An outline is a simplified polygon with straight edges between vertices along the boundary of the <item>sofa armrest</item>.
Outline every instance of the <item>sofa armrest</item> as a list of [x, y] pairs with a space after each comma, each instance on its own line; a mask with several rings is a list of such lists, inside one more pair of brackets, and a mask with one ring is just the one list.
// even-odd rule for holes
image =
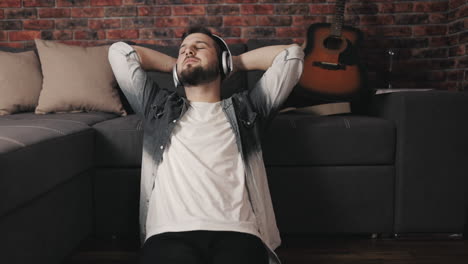
[[395, 233], [426, 232], [453, 233], [462, 233], [465, 225], [468, 191], [468, 93], [462, 92], [438, 91], [426, 91], [422, 92], [401, 92], [375, 95], [371, 104], [371, 115], [380, 117], [395, 122], [397, 131], [397, 138], [395, 164], [396, 173], [395, 184]]

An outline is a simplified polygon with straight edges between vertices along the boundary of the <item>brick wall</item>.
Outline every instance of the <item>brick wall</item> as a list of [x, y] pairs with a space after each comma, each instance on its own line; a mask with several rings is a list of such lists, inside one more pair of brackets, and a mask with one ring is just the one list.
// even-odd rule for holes
[[[34, 46], [34, 38], [48, 39], [69, 44], [86, 46], [125, 40], [132, 40], [136, 42], [166, 45], [178, 44], [180, 36], [187, 26], [195, 24], [206, 25], [225, 38], [230, 43], [243, 43], [252, 38], [274, 38], [287, 39], [301, 43], [307, 28], [311, 23], [322, 22], [332, 22], [336, 0], [0, 0], [0, 46], [27, 47]], [[362, 57], [368, 64], [370, 84], [376, 87], [386, 87], [385, 74], [388, 69], [389, 57], [387, 51], [392, 47], [395, 51], [392, 80], [393, 87], [418, 88], [429, 87], [448, 90], [468, 90], [468, 4], [466, 0], [404, 0], [400, 1], [382, 0], [347, 0], [344, 23], [362, 29], [366, 36]]]

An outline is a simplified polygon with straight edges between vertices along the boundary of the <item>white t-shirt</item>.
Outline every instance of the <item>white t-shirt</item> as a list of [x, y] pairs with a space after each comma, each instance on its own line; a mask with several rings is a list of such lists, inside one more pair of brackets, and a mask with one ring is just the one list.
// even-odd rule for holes
[[169, 146], [163, 154], [163, 159], [158, 168], [155, 184], [150, 200], [146, 225], [147, 237], [164, 232], [171, 232], [197, 230], [235, 231], [249, 233], [260, 237], [254, 214], [249, 200], [245, 182], [245, 174], [243, 162], [235, 141], [236, 139], [219, 101], [214, 103], [204, 102], [190, 102], [190, 107], [174, 128]]

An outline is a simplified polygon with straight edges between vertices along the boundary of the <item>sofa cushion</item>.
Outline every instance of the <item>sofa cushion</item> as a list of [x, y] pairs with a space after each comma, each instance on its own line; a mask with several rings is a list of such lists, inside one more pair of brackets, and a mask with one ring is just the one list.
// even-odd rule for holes
[[92, 167], [94, 132], [88, 125], [77, 122], [66, 122], [62, 120], [42, 120], [0, 119], [0, 216], [44, 193], [49, 191], [57, 185], [70, 179], [74, 176]]
[[394, 163], [395, 147], [395, 126], [393, 122], [378, 118], [364, 116], [348, 115], [324, 116], [315, 116], [303, 114], [283, 113], [276, 116], [268, 129], [262, 142], [264, 159], [266, 166], [317, 166], [340, 165], [389, 165]]
[[83, 113], [85, 112], [71, 113], [51, 113], [44, 115], [40, 115], [30, 112], [25, 113], [19, 113], [11, 115], [4, 116], [0, 116], [0, 124], [2, 120], [57, 120], [57, 121], [81, 123], [81, 124], [90, 126], [96, 123], [106, 120], [118, 117], [119, 115], [113, 113], [103, 112], [89, 112]]
[[95, 164], [99, 167], [140, 167], [142, 160], [143, 134], [143, 128], [141, 120], [134, 114], [125, 117], [121, 117], [100, 122], [94, 125], [93, 127], [96, 131], [95, 154]]
[[0, 51], [0, 115], [5, 115], [25, 111], [32, 111], [36, 107], [42, 86], [42, 75], [39, 60], [36, 54], [32, 51], [19, 52], [17, 53]]
[[35, 112], [39, 114], [54, 112], [69, 112], [100, 111], [116, 113], [123, 116], [127, 114], [120, 100], [118, 91], [116, 88], [117, 84], [108, 59], [108, 53], [109, 45], [92, 47], [73, 46], [39, 39], [35, 39], [36, 46], [38, 50], [43, 74], [43, 84], [38, 103]]

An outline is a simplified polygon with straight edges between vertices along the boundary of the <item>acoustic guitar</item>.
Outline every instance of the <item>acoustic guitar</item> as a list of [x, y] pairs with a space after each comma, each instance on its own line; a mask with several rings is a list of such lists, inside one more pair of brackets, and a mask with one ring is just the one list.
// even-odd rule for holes
[[334, 21], [332, 24], [328, 23], [314, 23], [308, 28], [305, 48], [304, 69], [298, 84], [293, 91], [283, 106], [286, 107], [302, 107], [320, 104], [344, 102], [359, 101], [359, 97], [367, 88], [367, 73], [363, 64], [360, 60], [359, 51], [359, 46], [363, 39], [363, 33], [359, 29], [349, 26], [343, 25], [344, 17], [345, 0], [337, 0], [336, 5]]

